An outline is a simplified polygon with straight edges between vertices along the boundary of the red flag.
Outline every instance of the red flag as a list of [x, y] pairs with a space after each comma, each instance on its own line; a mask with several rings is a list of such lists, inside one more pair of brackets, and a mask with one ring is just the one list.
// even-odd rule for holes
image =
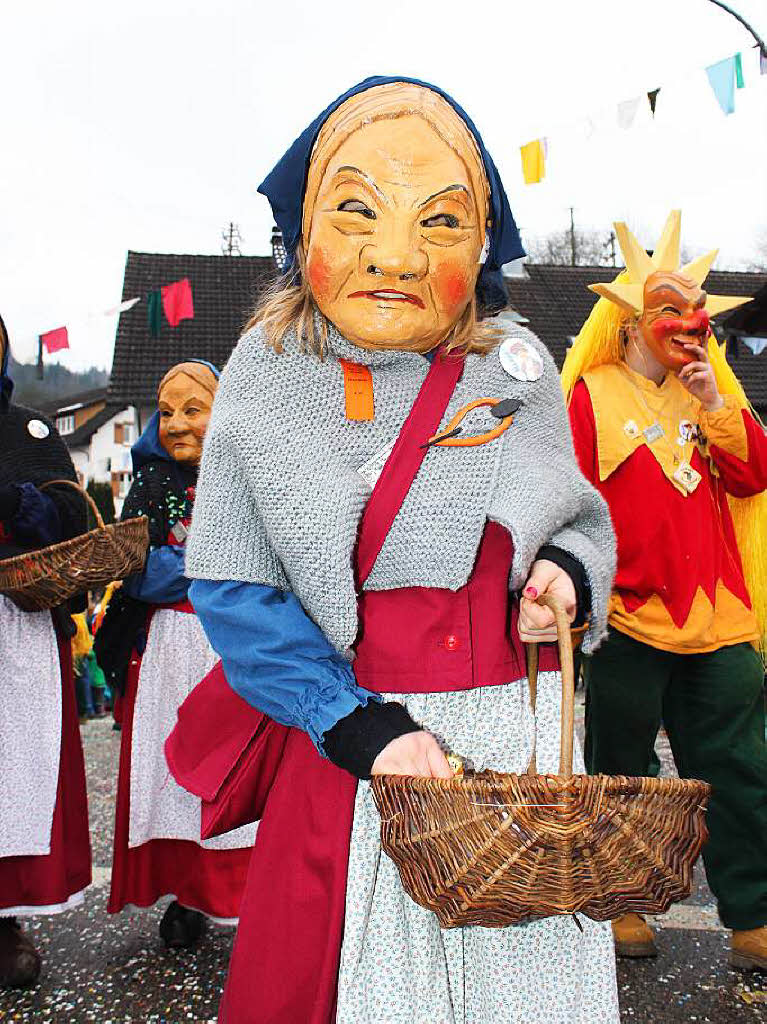
[[162, 287], [162, 304], [166, 319], [171, 327], [176, 327], [181, 320], [194, 318], [194, 312], [191, 287], [188, 277], [176, 282]]
[[45, 333], [40, 336], [40, 340], [49, 354], [60, 350], [69, 349], [68, 332], [66, 327], [61, 327]]

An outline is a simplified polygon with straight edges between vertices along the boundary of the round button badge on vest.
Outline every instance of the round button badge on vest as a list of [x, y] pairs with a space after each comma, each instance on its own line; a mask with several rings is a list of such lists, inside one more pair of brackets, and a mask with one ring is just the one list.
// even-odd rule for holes
[[458, 638], [454, 635], [449, 635], [445, 637], [444, 644], [445, 648], [450, 651], [454, 651], [460, 648], [460, 642]]

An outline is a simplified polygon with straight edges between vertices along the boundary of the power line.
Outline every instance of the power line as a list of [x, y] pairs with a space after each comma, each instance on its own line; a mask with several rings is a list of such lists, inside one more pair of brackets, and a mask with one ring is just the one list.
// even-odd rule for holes
[[767, 57], [767, 47], [757, 32], [745, 18], [732, 8], [720, 0], [708, 0], [712, 3], [719, 7], [732, 16], [742, 24], [753, 37], [756, 41], [762, 55]]

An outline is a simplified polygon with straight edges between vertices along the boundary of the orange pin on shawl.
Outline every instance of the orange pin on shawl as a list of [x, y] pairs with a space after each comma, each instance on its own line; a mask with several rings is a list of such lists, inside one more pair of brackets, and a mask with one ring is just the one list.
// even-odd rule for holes
[[353, 421], [371, 421], [375, 420], [373, 384], [371, 370], [363, 365], [340, 359], [344, 374], [344, 382], [346, 418]]
[[[443, 447], [466, 447], [482, 445], [490, 442], [501, 436], [512, 424], [514, 415], [523, 404], [517, 399], [480, 398], [469, 403], [461, 408], [446, 426], [442, 433], [432, 436], [422, 447], [438, 446]], [[488, 431], [466, 437], [457, 437], [462, 431], [460, 424], [470, 411], [482, 407], [490, 407], [491, 415], [500, 420], [499, 425]]]

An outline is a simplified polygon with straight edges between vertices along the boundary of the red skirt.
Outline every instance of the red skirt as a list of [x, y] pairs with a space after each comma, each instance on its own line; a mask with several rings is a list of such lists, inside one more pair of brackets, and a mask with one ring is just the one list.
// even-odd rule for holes
[[91, 883], [91, 855], [85, 770], [76, 704], [70, 640], [57, 633], [62, 690], [62, 731], [57, 794], [52, 822], [50, 854], [0, 858], [0, 916], [34, 913], [36, 907], [43, 913], [61, 909], [73, 895], [80, 893]]
[[225, 850], [208, 850], [191, 841], [176, 839], [154, 839], [137, 847], [129, 848], [130, 783], [133, 718], [141, 659], [134, 652], [127, 675], [125, 695], [120, 702], [120, 718], [122, 725], [112, 873], [108, 913], [117, 913], [127, 905], [148, 907], [164, 896], [173, 895], [180, 904], [218, 919], [231, 920], [238, 917], [252, 849], [248, 848]]

